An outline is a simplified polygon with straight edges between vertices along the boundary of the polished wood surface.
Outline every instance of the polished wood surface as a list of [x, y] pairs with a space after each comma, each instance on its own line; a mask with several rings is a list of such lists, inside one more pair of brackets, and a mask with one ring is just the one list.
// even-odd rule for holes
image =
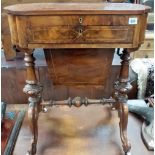
[[140, 14], [147, 13], [150, 9], [150, 7], [138, 4], [122, 3], [31, 3], [29, 4], [19, 4], [6, 7], [5, 6], [5, 10], [9, 13], [16, 15], [48, 15], [55, 14], [53, 15], [60, 14], [72, 14], [70, 15], [77, 14], [89, 14], [91, 10], [91, 14]]
[[[95, 3], [78, 3], [64, 3], [63, 5], [58, 3], [53, 3], [47, 4], [42, 3], [38, 4], [29, 4], [17, 5], [9, 6], [4, 9], [9, 13], [9, 20], [11, 35], [12, 44], [15, 46], [18, 46], [22, 48], [34, 48], [38, 47], [45, 48], [120, 48], [118, 47], [127, 48], [138, 48], [144, 40], [144, 32], [146, 26], [147, 12], [149, 11], [149, 7], [137, 4], [99, 3], [101, 4]], [[137, 22], [133, 24], [128, 22], [134, 18]]]
[[[7, 60], [14, 60], [17, 54], [12, 47], [11, 40], [10, 32], [9, 27], [8, 21], [7, 19], [7, 15], [3, 8], [10, 5], [18, 4], [21, 3], [19, 4], [30, 3], [35, 3], [36, 1], [34, 0], [11, 0], [13, 1], [7, 0], [2, 0], [1, 3], [2, 8], [1, 21], [2, 25], [1, 23], [1, 28], [2, 38], [1, 36], [4, 51], [5, 57]], [[43, 3], [41, 2], [47, 3], [60, 2], [58, 3], [63, 2], [78, 2], [82, 3], [87, 2], [87, 3], [98, 2], [104, 2], [107, 0], [37, 0], [37, 4], [38, 3]], [[121, 2], [123, 0], [117, 0], [117, 2]]]
[[[124, 152], [126, 154], [130, 153], [131, 145], [127, 136], [128, 112], [127, 102], [128, 98], [127, 94], [132, 88], [129, 81], [129, 76], [128, 69], [129, 71], [130, 52], [138, 49], [144, 40], [144, 34], [146, 26], [147, 14], [150, 8], [145, 6], [136, 4], [100, 3], [66, 3], [62, 4], [58, 3], [53, 3], [47, 4], [41, 3], [43, 4], [27, 4], [10, 6], [5, 8], [8, 14], [11, 35], [14, 48], [20, 48], [25, 54], [25, 64], [27, 72], [26, 83], [23, 92], [29, 96], [28, 101], [29, 105], [28, 114], [29, 122], [32, 136], [31, 143], [28, 153], [30, 155], [36, 154], [37, 150], [38, 128], [38, 120], [39, 112], [46, 112], [46, 106], [54, 106], [50, 103], [62, 103], [69, 106], [73, 104], [77, 107], [79, 107], [84, 104], [87, 106], [91, 101], [86, 97], [82, 98], [78, 97], [71, 99], [60, 101], [53, 101], [53, 98], [46, 102], [42, 97], [42, 87], [39, 83], [35, 72], [35, 59], [33, 55], [33, 48], [41, 47], [45, 49], [58, 48], [68, 49], [69, 48], [78, 49], [82, 48], [81, 52], [85, 52], [84, 48], [91, 49], [96, 55], [96, 49], [109, 48], [104, 51], [112, 53], [109, 58], [109, 53], [105, 53], [105, 59], [104, 63], [103, 72], [107, 72], [103, 75], [102, 84], [109, 77], [107, 76], [110, 66], [111, 68], [112, 56], [116, 47], [124, 48], [121, 54], [119, 54], [122, 62], [119, 78], [115, 83], [114, 88], [114, 92], [111, 98], [107, 99], [103, 98], [98, 100], [91, 100], [95, 104], [99, 104], [106, 103], [110, 105], [112, 109], [118, 110], [120, 121], [120, 135]], [[56, 74], [58, 81], [65, 81], [63, 77], [68, 76], [69, 72], [64, 68]], [[50, 61], [54, 70], [59, 66], [59, 68], [65, 66], [60, 62], [64, 61], [64, 57], [62, 57], [53, 64], [51, 58]], [[82, 64], [82, 60], [78, 59], [78, 55], [74, 58], [68, 61], [71, 65], [75, 63], [76, 58], [78, 67]], [[69, 77], [69, 81], [73, 81], [84, 82], [85, 77], [82, 79], [76, 79], [75, 68], [74, 69], [74, 77]], [[103, 22], [99, 24], [99, 20], [103, 19], [105, 22], [108, 17], [109, 25]], [[126, 16], [127, 20], [120, 22], [120, 19]], [[67, 21], [56, 22], [64, 17]], [[81, 68], [78, 70], [84, 75]], [[91, 64], [91, 58], [89, 58], [89, 64]], [[35, 23], [31, 22], [36, 19]], [[37, 19], [39, 16], [41, 21]], [[83, 67], [87, 66], [87, 62]], [[88, 21], [89, 25], [85, 22]], [[44, 52], [50, 52], [48, 50]], [[70, 53], [67, 57], [70, 57]], [[53, 67], [56, 63], [57, 65]], [[124, 22], [128, 21], [128, 23]], [[97, 63], [99, 63], [99, 59]]]
[[108, 80], [108, 77], [111, 73], [111, 66], [113, 58], [114, 50], [115, 49], [83, 49], [82, 51], [78, 49], [61, 49], [63, 50], [58, 49], [54, 49], [50, 50], [46, 49], [45, 51], [45, 55], [47, 62], [50, 75], [54, 83], [54, 84], [69, 85], [80, 85], [85, 87], [85, 85], [94, 85], [102, 87], [106, 87], [106, 84]]

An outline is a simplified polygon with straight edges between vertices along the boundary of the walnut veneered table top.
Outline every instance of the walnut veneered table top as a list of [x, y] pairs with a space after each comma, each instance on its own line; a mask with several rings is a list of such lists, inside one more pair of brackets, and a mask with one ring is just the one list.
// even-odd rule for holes
[[54, 14], [58, 13], [59, 14], [89, 14], [87, 13], [96, 14], [140, 14], [148, 12], [150, 9], [150, 7], [138, 4], [122, 3], [31, 3], [29, 4], [19, 4], [6, 7], [5, 6], [5, 11], [6, 9], [8, 13], [19, 15], [31, 15]]
[[4, 7], [8, 14], [11, 36], [12, 44], [21, 48], [31, 48], [29, 49], [38, 48], [138, 48], [144, 40], [145, 29], [147, 20], [147, 14], [150, 8], [146, 6], [138, 4], [122, 3], [33, 3], [29, 4], [20, 4]]

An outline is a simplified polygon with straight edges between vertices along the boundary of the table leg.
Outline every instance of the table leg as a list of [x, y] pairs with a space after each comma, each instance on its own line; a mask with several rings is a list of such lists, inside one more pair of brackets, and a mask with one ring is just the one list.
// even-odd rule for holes
[[28, 100], [29, 103], [28, 114], [29, 123], [32, 136], [30, 150], [29, 148], [28, 155], [33, 155], [35, 154], [37, 149], [36, 148], [37, 144], [38, 132], [38, 124], [37, 124], [39, 112], [40, 112], [40, 105], [41, 97], [42, 87], [38, 85], [38, 83], [35, 72], [35, 63], [34, 65], [35, 58], [33, 56], [33, 52], [32, 52], [28, 50], [25, 53], [25, 59], [24, 57], [26, 69], [27, 74], [26, 77], [26, 84], [23, 90], [29, 97]]
[[127, 49], [125, 49], [124, 48], [123, 53], [121, 56], [122, 61], [121, 64], [122, 64], [121, 67], [119, 79], [115, 84], [115, 95], [117, 103], [117, 107], [120, 119], [120, 124], [119, 122], [120, 128], [120, 135], [123, 147], [124, 152], [127, 154], [130, 152], [131, 146], [128, 140], [127, 136], [127, 132], [128, 116], [128, 107], [127, 102], [128, 98], [127, 94], [132, 88], [129, 81], [129, 65], [130, 55]]

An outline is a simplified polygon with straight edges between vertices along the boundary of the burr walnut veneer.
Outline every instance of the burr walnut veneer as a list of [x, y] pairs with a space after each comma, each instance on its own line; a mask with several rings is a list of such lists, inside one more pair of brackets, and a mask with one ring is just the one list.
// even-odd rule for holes
[[[81, 105], [98, 104], [104, 104], [108, 103], [112, 109], [117, 109], [120, 117], [120, 134], [124, 152], [127, 154], [130, 152], [131, 146], [128, 140], [127, 135], [128, 110], [127, 101], [127, 94], [131, 87], [128, 76], [128, 70], [130, 57], [130, 53], [138, 49], [143, 42], [146, 25], [147, 15], [149, 7], [137, 4], [121, 3], [42, 3], [34, 3], [30, 4], [20, 4], [6, 7], [5, 9], [8, 14], [12, 43], [15, 48], [21, 49], [21, 51], [25, 52], [25, 63], [27, 70], [27, 75], [26, 84], [23, 90], [29, 97], [29, 108], [28, 113], [32, 135], [31, 146], [27, 154], [35, 154], [38, 134], [38, 127], [37, 125], [38, 115], [40, 111], [46, 111], [45, 106], [62, 105], [66, 105], [80, 107]], [[42, 97], [42, 86], [38, 84], [38, 81], [34, 69], [35, 65], [34, 63], [33, 50], [36, 48], [44, 48], [47, 62], [49, 67], [49, 71], [56, 84], [86, 85], [87, 84], [105, 84], [110, 75], [110, 69], [115, 48], [123, 48], [122, 53], [118, 53], [122, 60], [119, 77], [114, 86], [114, 92], [110, 98], [104, 98], [98, 99], [89, 99], [86, 97], [80, 97], [70, 98], [60, 101], [48, 100], [50, 101], [44, 101]], [[92, 71], [93, 65], [95, 67]]]

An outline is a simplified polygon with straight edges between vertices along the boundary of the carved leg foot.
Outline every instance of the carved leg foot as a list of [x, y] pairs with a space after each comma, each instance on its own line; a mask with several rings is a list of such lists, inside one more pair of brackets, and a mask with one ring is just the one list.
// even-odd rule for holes
[[31, 143], [29, 151], [28, 150], [29, 155], [33, 155], [37, 153], [36, 152], [37, 148], [36, 150], [38, 135], [38, 123], [37, 125], [38, 117], [38, 113], [37, 102], [35, 98], [31, 98], [31, 97], [28, 99], [34, 100], [29, 103], [28, 116], [30, 128], [32, 136]]
[[120, 124], [119, 122], [120, 128], [120, 135], [121, 139], [124, 152], [127, 154], [130, 152], [131, 146], [131, 145], [128, 140], [127, 136], [127, 132], [128, 116], [128, 105], [125, 103], [119, 103], [119, 110]]

